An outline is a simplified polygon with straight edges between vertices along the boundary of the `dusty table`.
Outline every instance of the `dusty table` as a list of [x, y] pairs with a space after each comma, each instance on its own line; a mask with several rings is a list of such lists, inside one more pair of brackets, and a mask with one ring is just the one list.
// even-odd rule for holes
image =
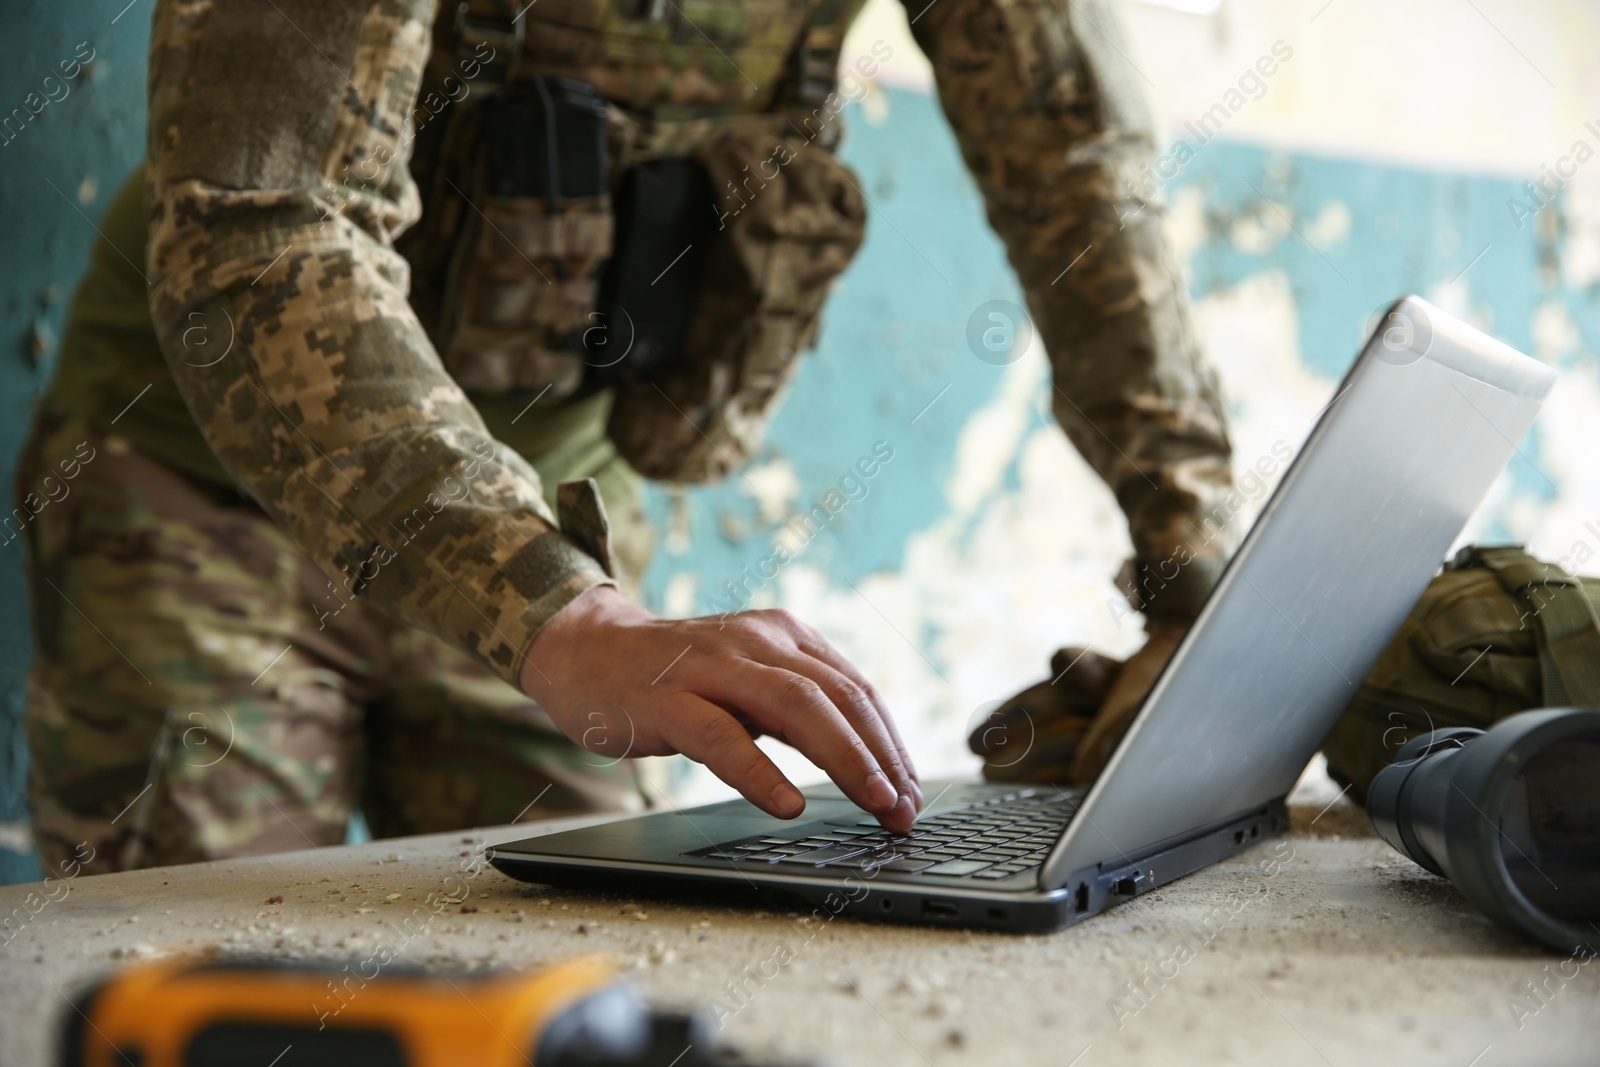
[[[1365, 1064], [1378, 1052], [1398, 1063], [1480, 1067], [1600, 1063], [1600, 966], [1541, 953], [1492, 927], [1449, 888], [1366, 834], [1361, 813], [1342, 802], [1326, 812], [1295, 808], [1291, 834], [1057, 935], [1028, 937], [864, 924], [842, 919], [802, 926], [795, 915], [587, 896], [521, 885], [487, 868], [473, 876], [474, 846], [578, 824], [571, 820], [96, 877], [91, 864], [69, 882], [0, 888], [0, 919], [11, 915], [10, 940], [0, 945], [0, 1064], [48, 1063], [63, 995], [129, 957], [198, 950], [364, 960], [385, 944], [407, 963], [461, 967], [532, 964], [598, 950], [612, 953], [649, 995], [664, 1004], [707, 1007], [724, 1025], [724, 1036], [750, 1053], [877, 1067], [967, 1063], [1076, 1065], [1183, 1063]], [[465, 907], [432, 908], [465, 887]]]

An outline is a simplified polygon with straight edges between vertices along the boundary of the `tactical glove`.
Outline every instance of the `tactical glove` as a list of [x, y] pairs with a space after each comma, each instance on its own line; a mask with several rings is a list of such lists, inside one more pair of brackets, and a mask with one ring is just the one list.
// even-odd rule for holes
[[975, 724], [967, 742], [973, 752], [984, 758], [984, 778], [990, 781], [1085, 785], [1092, 781], [1108, 760], [1188, 626], [1189, 621], [1148, 620], [1146, 644], [1124, 662], [1078, 646], [1061, 649], [1051, 658], [1052, 679], [1035, 684], [1008, 700]]

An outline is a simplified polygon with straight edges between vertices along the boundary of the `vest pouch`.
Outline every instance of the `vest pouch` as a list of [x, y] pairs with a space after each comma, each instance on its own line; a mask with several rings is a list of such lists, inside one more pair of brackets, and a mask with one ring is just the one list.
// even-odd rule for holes
[[470, 188], [454, 190], [465, 204], [457, 206], [458, 236], [447, 273], [434, 340], [447, 371], [467, 390], [488, 394], [548, 390], [556, 400], [576, 392], [583, 383], [584, 363], [576, 345], [584, 330], [593, 326], [599, 271], [613, 250], [613, 223], [608, 174], [605, 101], [592, 86], [571, 79], [551, 77], [514, 82], [487, 97], [472, 117], [477, 141], [465, 177]]
[[864, 235], [865, 204], [847, 167], [824, 145], [803, 137], [792, 124], [776, 121], [763, 127], [731, 127], [706, 139], [688, 154], [704, 168], [715, 197], [713, 233], [704, 259], [681, 361], [648, 380], [618, 383], [607, 432], [623, 457], [644, 477], [673, 482], [711, 482], [744, 464], [755, 452], [780, 395], [815, 336], [821, 308], [833, 281], [847, 268]]
[[1429, 731], [1460, 726], [1486, 730], [1508, 716], [1537, 707], [1600, 706], [1600, 579], [1570, 576], [1558, 565], [1538, 560], [1519, 546], [1467, 546], [1435, 577], [1388, 645], [1323, 745], [1331, 778], [1349, 787], [1352, 797], [1363, 804], [1369, 784], [1407, 741]]

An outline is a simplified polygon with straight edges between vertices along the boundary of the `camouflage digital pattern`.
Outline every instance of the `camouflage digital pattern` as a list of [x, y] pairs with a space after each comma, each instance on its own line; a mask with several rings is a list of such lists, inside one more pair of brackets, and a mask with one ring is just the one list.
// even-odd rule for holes
[[1141, 199], [1140, 171], [1155, 155], [1155, 135], [1119, 15], [1105, 0], [906, 0], [914, 36], [932, 64], [943, 107], [985, 200], [989, 221], [1004, 242], [1054, 370], [1054, 413], [1074, 445], [1113, 491], [1129, 522], [1135, 556], [1119, 582], [1136, 609], [1192, 618], [1237, 544], [1225, 500], [1234, 490], [1226, 419], [1214, 373], [1206, 363], [1187, 306], [1184, 284], [1164, 244], [1160, 204]]
[[599, 272], [614, 249], [614, 220], [611, 196], [564, 196], [554, 206], [547, 197], [500, 195], [492, 190], [482, 142], [482, 119], [476, 98], [469, 95], [451, 109], [434, 137], [422, 138], [412, 170], [428, 193], [422, 220], [396, 243], [413, 271], [411, 303], [451, 376], [472, 394], [539, 393], [556, 400], [576, 394], [584, 385], [585, 365], [572, 340], [595, 325]]
[[[338, 4], [293, 0], [277, 5], [158, 3], [152, 37], [147, 192], [152, 317], [179, 389], [224, 468], [326, 573], [378, 567], [358, 592], [369, 603], [429, 630], [515, 684], [524, 650], [543, 623], [589, 587], [609, 580], [599, 564], [557, 529], [532, 466], [491, 438], [478, 412], [445, 370], [406, 299], [407, 269], [391, 242], [418, 215], [419, 198], [406, 167], [410, 122], [435, 10], [423, 0]], [[185, 336], [197, 319], [234, 338], [229, 355], [207, 361], [186, 358]], [[467, 489], [443, 498], [435, 489], [448, 474]]]
[[764, 111], [777, 104], [787, 87], [786, 80], [799, 33], [814, 8], [825, 5], [842, 15], [859, 8], [859, 0], [598, 0], [541, 0], [536, 6], [509, 0], [468, 0], [467, 13], [490, 24], [525, 23], [518, 71], [569, 77], [594, 85], [610, 101], [663, 118]]
[[450, 259], [451, 270], [444, 281], [442, 310], [448, 317], [433, 334], [448, 372], [460, 385], [473, 392], [549, 391], [555, 400], [575, 394], [583, 384], [584, 362], [571, 350], [571, 338], [595, 324], [589, 317], [596, 304], [599, 270], [612, 251], [613, 219], [609, 197], [569, 198], [553, 213], [544, 199], [492, 196], [480, 188], [472, 198], [478, 211], [462, 213], [458, 238], [463, 253]]
[[27, 711], [35, 840], [47, 868], [87, 841], [100, 858], [98, 870], [187, 862], [342, 843], [352, 810], [362, 809], [375, 836], [399, 836], [589, 811], [640, 807], [632, 765], [584, 752], [561, 735], [534, 702], [440, 639], [389, 618], [351, 594], [359, 574], [332, 582], [263, 511], [235, 492], [183, 474], [72, 418], [50, 416], [37, 425], [18, 474], [23, 484], [35, 484], [56, 456], [88, 456], [65, 496], [40, 511], [25, 531], [37, 646]]

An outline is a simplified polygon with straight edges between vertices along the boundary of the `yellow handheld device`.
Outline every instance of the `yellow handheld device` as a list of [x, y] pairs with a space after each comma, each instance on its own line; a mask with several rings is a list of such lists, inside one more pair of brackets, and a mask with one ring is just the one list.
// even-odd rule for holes
[[582, 957], [533, 972], [445, 974], [393, 967], [365, 981], [332, 965], [187, 959], [140, 964], [121, 970], [82, 994], [65, 1020], [59, 1056], [62, 1067], [525, 1067], [704, 1067], [743, 1062], [714, 1048], [704, 1018], [652, 1011], [604, 958]]

